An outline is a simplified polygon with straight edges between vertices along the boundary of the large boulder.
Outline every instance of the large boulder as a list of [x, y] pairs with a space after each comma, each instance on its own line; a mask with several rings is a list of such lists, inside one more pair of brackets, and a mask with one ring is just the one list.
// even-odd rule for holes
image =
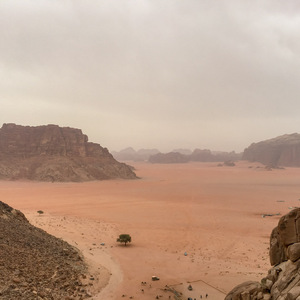
[[285, 299], [292, 300], [300, 300], [300, 255], [299, 226], [300, 208], [297, 208], [280, 218], [277, 227], [273, 229], [270, 238], [270, 260], [272, 267], [268, 272], [267, 276], [262, 279], [261, 282], [246, 282], [239, 285], [229, 292], [225, 299], [228, 300], [261, 299], [276, 299], [281, 300]]

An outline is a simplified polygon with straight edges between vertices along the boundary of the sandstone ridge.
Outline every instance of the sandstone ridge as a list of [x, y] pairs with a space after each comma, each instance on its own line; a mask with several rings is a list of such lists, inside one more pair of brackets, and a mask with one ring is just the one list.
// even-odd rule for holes
[[79, 129], [67, 127], [59, 127], [58, 125], [32, 126], [23, 126], [10, 123], [12, 124], [4, 124], [0, 130], [0, 179], [5, 180], [14, 180], [25, 179], [41, 181], [85, 181], [111, 179], [117, 178], [130, 179], [138, 178], [129, 166], [123, 163], [116, 161], [106, 148], [101, 147], [99, 144], [88, 142], [88, 137]]
[[241, 154], [233, 152], [213, 152], [207, 149], [196, 149], [190, 154], [185, 154], [178, 152], [158, 153], [149, 157], [149, 163], [177, 163], [198, 162], [217, 162], [232, 161], [236, 161], [241, 158]]
[[27, 220], [23, 213], [0, 201], [0, 268], [1, 272], [0, 283], [0, 298], [3, 300], [10, 300], [53, 299], [85, 299], [91, 297], [90, 285], [86, 278], [87, 268], [80, 253], [74, 248], [63, 240], [54, 237], [42, 230], [31, 225]]
[[254, 282], [250, 281], [241, 284], [236, 287], [226, 296], [225, 300], [261, 299], [269, 299], [278, 300], [284, 299], [293, 300], [300, 299], [300, 208], [296, 208], [280, 219], [277, 227], [272, 231], [270, 239], [270, 261], [273, 266], [268, 272], [267, 276], [260, 281], [262, 282]]
[[266, 165], [273, 167], [283, 166], [290, 167], [300, 167], [300, 134], [296, 133], [292, 134], [287, 134], [271, 139], [252, 144], [247, 148], [244, 151], [242, 159], [247, 160], [253, 162], [260, 162]]

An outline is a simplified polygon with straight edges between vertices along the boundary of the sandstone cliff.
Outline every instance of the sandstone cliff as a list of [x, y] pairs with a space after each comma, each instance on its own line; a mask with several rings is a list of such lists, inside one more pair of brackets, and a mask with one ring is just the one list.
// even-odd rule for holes
[[288, 134], [284, 135], [271, 139], [252, 144], [247, 148], [244, 151], [242, 159], [247, 160], [253, 162], [260, 162], [264, 164], [272, 167], [283, 166], [291, 166], [300, 167], [300, 134], [295, 133], [293, 134]]
[[88, 137], [81, 132], [81, 130], [67, 127], [60, 127], [56, 125], [51, 125], [32, 127], [13, 124], [4, 124], [0, 130], [0, 180], [12, 180], [25, 179], [43, 181], [84, 181], [110, 179], [116, 178], [133, 179], [137, 177], [128, 165], [116, 161], [106, 148], [101, 147], [99, 144], [88, 142]]
[[80, 254], [77, 250], [62, 240], [54, 237], [42, 230], [32, 226], [21, 212], [0, 201], [0, 269], [1, 273], [0, 280], [0, 298], [3, 300], [13, 300], [51, 299], [55, 300], [64, 299], [86, 299], [91, 297], [90, 290], [92, 283], [86, 279], [87, 268]]
[[250, 281], [241, 284], [236, 287], [226, 296], [225, 300], [262, 299], [266, 299], [281, 300], [285, 299], [292, 300], [300, 299], [300, 208], [296, 208], [280, 219], [277, 227], [272, 231], [270, 239], [270, 261], [273, 266], [269, 271], [266, 277], [261, 280], [261, 282], [254, 282]]

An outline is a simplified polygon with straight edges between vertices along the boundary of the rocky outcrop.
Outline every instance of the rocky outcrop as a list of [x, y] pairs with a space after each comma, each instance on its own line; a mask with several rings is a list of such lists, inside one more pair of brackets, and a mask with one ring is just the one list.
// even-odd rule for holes
[[187, 155], [179, 152], [159, 153], [150, 157], [148, 162], [155, 163], [183, 163], [196, 161], [197, 162], [218, 162], [235, 161], [240, 159], [241, 155], [234, 152], [212, 152], [207, 149], [202, 150], [200, 149], [195, 149], [191, 154]]
[[268, 272], [267, 276], [260, 281], [262, 282], [246, 282], [241, 284], [236, 287], [226, 296], [225, 300], [261, 299], [266, 299], [281, 300], [285, 299], [292, 300], [300, 299], [300, 208], [296, 208], [280, 219], [277, 227], [272, 231], [270, 239], [270, 248], [269, 252], [271, 265], [274, 266]]
[[275, 167], [281, 166], [300, 167], [300, 134], [295, 133], [293, 134], [288, 134], [284, 135], [271, 139], [252, 144], [247, 148], [244, 151], [242, 159], [247, 160], [251, 162], [260, 162], [268, 166]]
[[116, 161], [106, 148], [101, 147], [99, 144], [88, 142], [88, 137], [83, 134], [81, 130], [67, 127], [60, 127], [56, 125], [49, 125], [33, 127], [13, 124], [4, 124], [0, 130], [0, 179], [11, 180], [25, 179], [43, 181], [84, 181], [110, 179], [117, 178], [132, 179], [137, 178], [135, 174], [128, 165]]
[[44, 231], [33, 226], [29, 223], [23, 213], [15, 209], [0, 201], [0, 277], [0, 298], [3, 300], [21, 300], [44, 299], [60, 300], [61, 299], [84, 299], [92, 297], [89, 289], [94, 285], [86, 279], [87, 268], [80, 253], [72, 246], [60, 239], [53, 237]]
[[113, 154], [114, 158], [120, 161], [148, 161], [149, 157], [158, 153], [160, 153], [159, 150], [155, 149], [140, 149], [137, 151], [135, 151], [132, 147], [128, 147], [128, 148], [122, 150], [118, 152], [119, 151], [112, 151], [112, 156]]

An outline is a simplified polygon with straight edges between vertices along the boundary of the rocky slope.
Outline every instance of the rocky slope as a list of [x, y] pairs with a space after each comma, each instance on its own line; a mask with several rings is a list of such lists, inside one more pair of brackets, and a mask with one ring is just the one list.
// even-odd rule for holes
[[253, 162], [260, 162], [264, 164], [272, 167], [285, 166], [289, 166], [300, 167], [300, 134], [295, 133], [293, 134], [288, 134], [284, 135], [271, 139], [252, 144], [247, 148], [244, 151], [242, 159], [247, 160]]
[[56, 125], [49, 125], [33, 127], [13, 124], [4, 124], [0, 130], [0, 180], [7, 179], [11, 180], [24, 179], [43, 181], [84, 181], [110, 179], [116, 178], [133, 179], [137, 177], [128, 165], [116, 161], [106, 148], [101, 147], [99, 144], [88, 142], [88, 137], [83, 134], [81, 130], [67, 127], [60, 127]]
[[285, 299], [292, 300], [300, 299], [300, 208], [296, 208], [280, 219], [277, 227], [272, 231], [270, 239], [270, 260], [272, 267], [268, 272], [267, 276], [260, 281], [262, 282], [254, 282], [250, 281], [241, 284], [236, 287], [226, 296], [225, 300], [261, 299], [266, 299], [281, 300]]
[[92, 284], [87, 281], [91, 278], [86, 278], [87, 269], [79, 252], [67, 243], [50, 235], [44, 231], [33, 226], [29, 223], [24, 215], [19, 211], [0, 201], [0, 290], [0, 299], [7, 300], [23, 300], [42, 299], [46, 300], [75, 299], [85, 299], [91, 296], [89, 290]]

